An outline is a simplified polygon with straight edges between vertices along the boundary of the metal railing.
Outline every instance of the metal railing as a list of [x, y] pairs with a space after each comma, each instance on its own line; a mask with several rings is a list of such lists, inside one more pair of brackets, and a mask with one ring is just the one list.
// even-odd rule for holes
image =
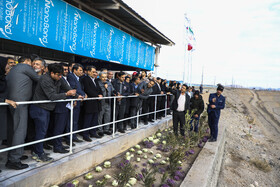
[[[167, 115], [167, 110], [171, 109], [167, 107], [167, 100], [168, 98], [166, 94], [160, 94], [156, 95], [151, 95], [148, 97], [155, 97], [154, 110], [155, 111], [145, 113], [143, 114], [139, 114], [140, 112], [140, 107], [138, 110], [136, 116], [133, 116], [125, 118], [118, 120], [115, 119], [116, 107], [116, 100], [119, 98], [134, 98], [139, 96], [120, 96], [106, 97], [98, 98], [100, 97], [81, 99], [72, 99], [58, 100], [52, 101], [48, 100], [36, 101], [25, 101], [15, 102], [19, 105], [26, 105], [43, 103], [64, 102], [70, 102], [71, 106], [70, 113], [70, 132], [38, 140], [6, 148], [0, 149], [0, 153], [9, 151], [15, 149], [21, 148], [27, 146], [33, 145], [39, 143], [70, 135], [69, 153], [73, 153], [73, 149], [72, 145], [73, 141], [73, 134], [74, 134], [98, 128], [113, 124], [112, 134], [112, 138], [116, 137], [115, 136], [116, 123], [132, 119], [136, 117], [136, 128], [139, 128], [139, 117], [147, 115], [154, 114], [154, 120], [156, 120], [156, 114], [159, 112], [165, 111], [165, 118]], [[81, 101], [98, 100], [102, 100], [104, 99], [113, 99], [113, 119], [111, 122], [91, 127], [73, 131], [73, 118], [74, 102], [77, 101]], [[157, 107], [158, 97], [165, 97], [165, 108], [163, 109], [157, 110]], [[9, 105], [6, 103], [0, 103], [0, 106]]]

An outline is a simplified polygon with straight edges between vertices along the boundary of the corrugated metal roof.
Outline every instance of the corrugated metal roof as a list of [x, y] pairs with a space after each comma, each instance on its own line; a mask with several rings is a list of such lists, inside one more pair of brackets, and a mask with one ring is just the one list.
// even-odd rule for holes
[[151, 43], [157, 45], [174, 45], [175, 43], [158, 30], [130, 7], [121, 0], [65, 0], [65, 1], [82, 10], [89, 13], [94, 16], [122, 30], [143, 41]]

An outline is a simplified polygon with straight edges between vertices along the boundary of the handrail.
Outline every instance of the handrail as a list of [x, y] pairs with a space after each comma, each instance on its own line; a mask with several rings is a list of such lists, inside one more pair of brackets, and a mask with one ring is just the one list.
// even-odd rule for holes
[[[137, 129], [138, 127], [138, 121], [139, 117], [147, 115], [154, 114], [154, 119], [156, 119], [156, 113], [158, 112], [165, 111], [165, 116], [167, 116], [167, 110], [171, 109], [167, 107], [167, 95], [172, 95], [170, 94], [158, 94], [154, 95], [150, 95], [149, 97], [155, 97], [155, 106], [153, 111], [143, 114], [140, 115], [138, 110], [136, 116], [132, 116], [130, 117], [118, 120], [115, 119], [115, 113], [116, 99], [119, 98], [132, 98], [139, 97], [135, 95], [129, 96], [121, 96], [105, 97], [99, 98], [99, 97], [80, 99], [72, 99], [58, 100], [50, 101], [52, 100], [32, 101], [21, 101], [16, 103], [20, 105], [23, 104], [37, 104], [42, 103], [63, 102], [71, 102], [71, 107], [70, 112], [71, 110], [70, 121], [70, 132], [46, 138], [39, 140], [10, 147], [4, 148], [5, 149], [0, 149], [0, 153], [27, 146], [32, 145], [43, 142], [70, 135], [70, 153], [72, 153], [72, 148], [73, 134], [74, 134], [94, 129], [102, 127], [108, 125], [113, 124], [113, 132], [112, 137], [114, 138], [115, 133], [116, 123], [124, 121], [135, 118], [136, 117], [137, 119]], [[107, 123], [87, 128], [74, 131], [73, 130], [73, 107], [74, 101], [80, 101], [97, 100], [101, 100], [104, 99], [114, 99], [113, 120], [112, 122]], [[163, 97], [164, 95], [166, 99], [165, 102], [165, 108], [160, 110], [156, 110], [157, 108], [157, 97]], [[0, 107], [2, 105], [9, 105], [6, 103], [0, 103]]]
[[[118, 96], [104, 97], [98, 98], [100, 97], [93, 97], [81, 99], [69, 99], [53, 100], [54, 101], [50, 100], [44, 100], [32, 101], [34, 100], [30, 101], [15, 101], [18, 105], [25, 104], [33, 104], [48, 103], [59, 102], [63, 102], [80, 101], [97, 100], [107, 99], [122, 98], [129, 98], [138, 97], [140, 96], [132, 95], [130, 96]], [[158, 96], [173, 95], [171, 94], [156, 94], [154, 95], [149, 95], [149, 97], [154, 96]], [[0, 102], [0, 106], [6, 105], [10, 105], [4, 102]]]

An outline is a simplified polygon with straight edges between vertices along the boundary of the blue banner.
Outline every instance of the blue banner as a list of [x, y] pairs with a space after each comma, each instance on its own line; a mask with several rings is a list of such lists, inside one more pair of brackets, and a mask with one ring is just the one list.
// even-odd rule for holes
[[122, 64], [150, 70], [154, 69], [154, 58], [155, 48], [108, 24], [60, 0], [0, 0], [0, 37], [7, 39], [43, 47], [89, 57]]

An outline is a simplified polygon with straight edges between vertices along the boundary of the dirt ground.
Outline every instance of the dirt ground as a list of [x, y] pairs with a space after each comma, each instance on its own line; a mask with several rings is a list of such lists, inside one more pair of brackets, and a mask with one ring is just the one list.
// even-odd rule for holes
[[244, 89], [225, 89], [224, 94], [226, 97], [226, 108], [222, 112], [220, 120], [225, 121], [227, 126], [227, 134], [225, 146], [224, 158], [222, 164], [217, 186], [222, 187], [227, 186], [231, 187], [248, 186], [265, 186], [280, 187], [280, 101], [280, 92], [259, 91]]

